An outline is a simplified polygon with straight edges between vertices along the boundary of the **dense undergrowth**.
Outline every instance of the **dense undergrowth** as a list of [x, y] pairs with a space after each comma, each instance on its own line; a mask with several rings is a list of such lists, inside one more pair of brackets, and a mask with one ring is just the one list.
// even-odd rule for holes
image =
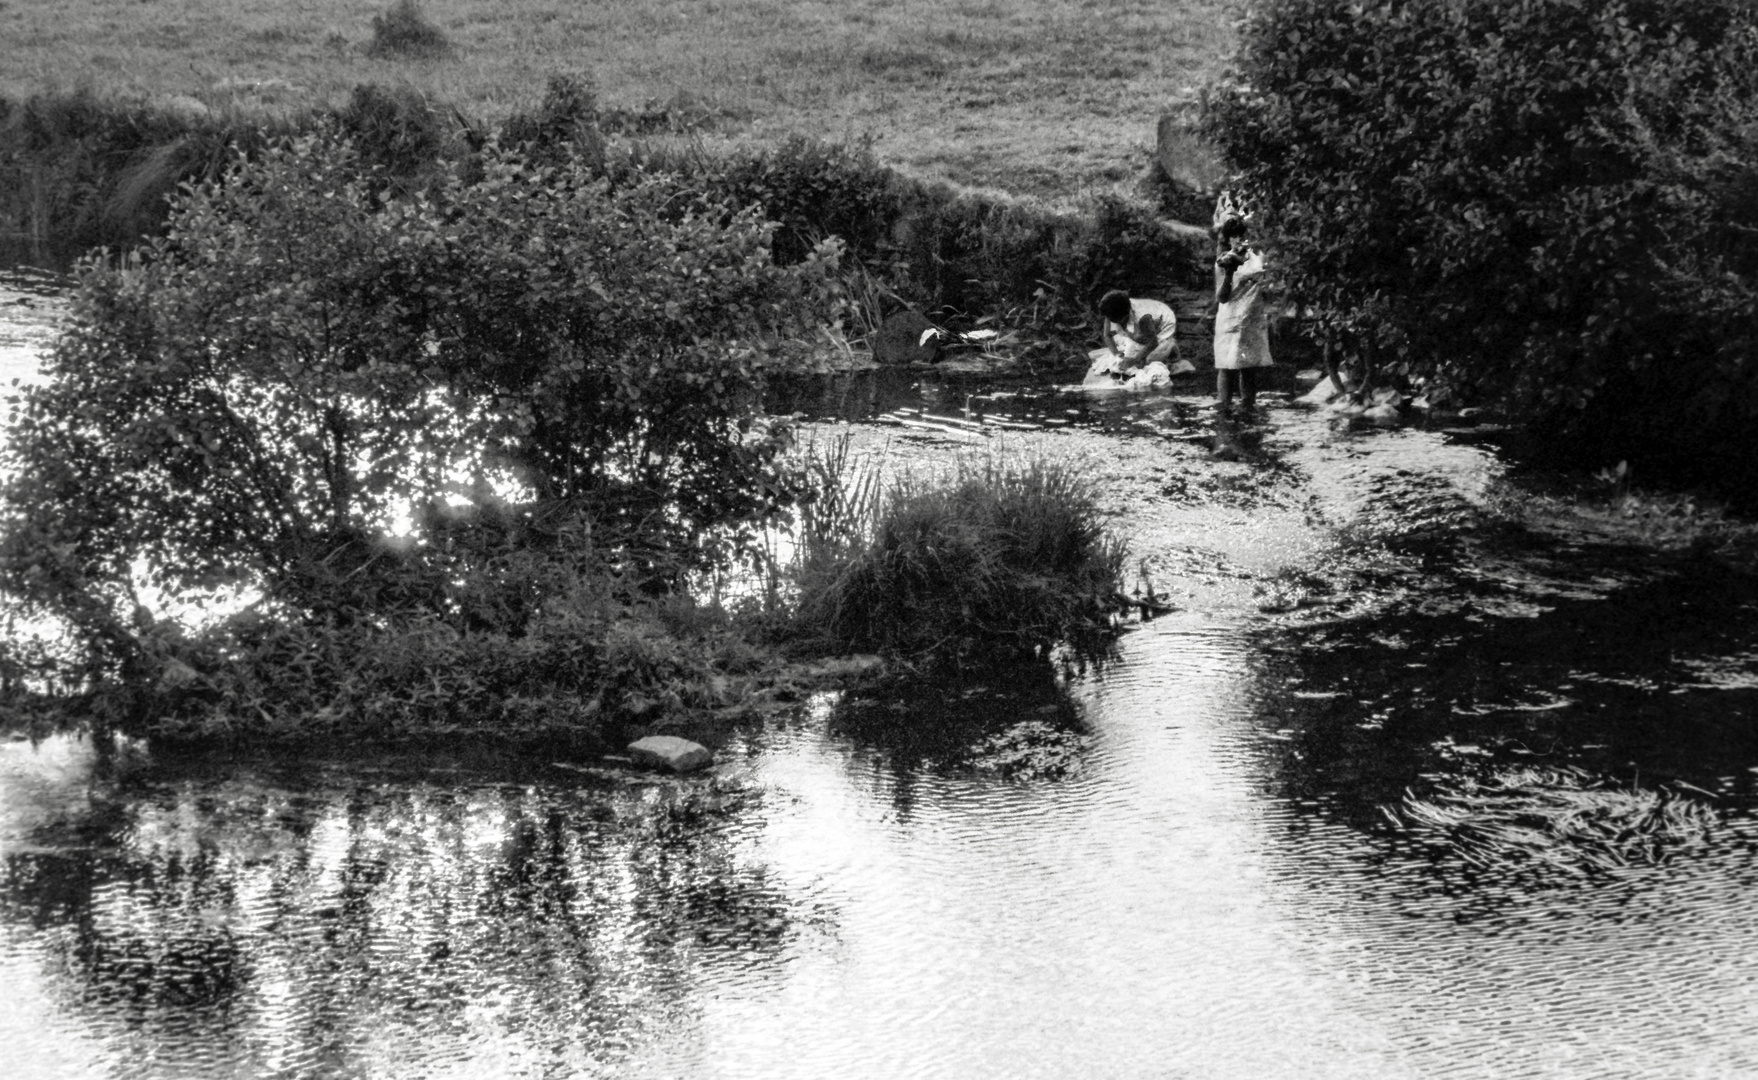
[[[879, 639], [845, 621], [795, 618], [808, 606], [731, 613], [692, 597], [689, 581], [744, 564], [774, 576], [758, 538], [815, 505], [833, 479], [788, 457], [788, 429], [756, 411], [766, 372], [801, 370], [851, 316], [843, 260], [855, 251], [896, 257], [895, 234], [871, 223], [916, 197], [859, 150], [803, 143], [731, 160], [611, 146], [592, 119], [590, 95], [561, 81], [541, 114], [510, 125], [519, 141], [474, 131], [449, 153], [393, 99], [357, 94], [358, 115], [230, 153], [224, 167], [175, 195], [165, 229], [121, 257], [99, 252], [81, 264], [70, 325], [45, 363], [45, 382], [20, 390], [0, 455], [0, 585], [12, 624], [50, 627], [34, 641], [15, 633], [0, 655], [0, 693], [38, 725], [78, 717], [105, 729], [176, 739], [409, 738], [461, 733], [596, 744], [686, 716], [734, 709], [788, 642], [916, 654], [952, 629], [951, 660], [976, 652], [1021, 653], [1083, 630], [1112, 588], [1117, 558], [1080, 493], [1055, 469], [965, 479], [927, 525], [991, 559], [990, 594], [966, 626], [929, 607], [919, 589], [887, 616], [921, 619], [924, 631]], [[923, 487], [891, 498], [875, 529], [933, 500]], [[955, 610], [973, 598], [937, 569]], [[969, 211], [947, 196], [941, 225]], [[972, 496], [978, 480], [995, 487], [988, 504]]]
[[867, 145], [793, 137], [773, 146], [712, 152], [688, 138], [688, 103], [637, 112], [602, 109], [587, 79], [553, 77], [541, 105], [490, 126], [408, 87], [361, 84], [341, 109], [268, 117], [235, 110], [183, 110], [75, 91], [0, 102], [0, 226], [15, 234], [76, 245], [128, 245], [161, 230], [178, 185], [217, 178], [239, 155], [254, 156], [277, 138], [339, 129], [351, 135], [360, 154], [408, 191], [471, 161], [489, 142], [520, 150], [533, 163], [583, 160], [614, 184], [657, 171], [677, 175], [704, 197], [757, 207], [777, 225], [776, 259], [790, 264], [833, 234], [846, 244], [846, 269], [877, 285], [868, 324], [901, 303], [952, 317], [994, 314], [1041, 333], [1088, 335], [1093, 300], [1115, 286], [1146, 296], [1203, 284], [1202, 251], [1162, 225], [1163, 199], [1097, 196], [1083, 212], [1056, 212], [1025, 202], [909, 180], [881, 163]]

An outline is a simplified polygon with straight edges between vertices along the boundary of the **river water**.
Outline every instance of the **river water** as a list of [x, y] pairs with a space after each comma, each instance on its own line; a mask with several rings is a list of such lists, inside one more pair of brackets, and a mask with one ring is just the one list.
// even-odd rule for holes
[[[813, 438], [849, 437], [856, 455], [890, 468], [934, 469], [961, 453], [1051, 457], [1089, 472], [1133, 551], [1131, 565], [1175, 610], [1128, 624], [1111, 654], [853, 700], [831, 694], [719, 739], [713, 775], [671, 781], [589, 763], [458, 755], [336, 760], [171, 755], [128, 744], [100, 751], [73, 737], [0, 746], [0, 1074], [17, 1077], [947, 1077], [1726, 1077], [1758, 1074], [1757, 577], [1700, 549], [1642, 546], [1503, 459], [1491, 433], [1467, 427], [1359, 430], [1275, 395], [1235, 461], [1215, 461], [1200, 386], [1133, 396], [991, 389], [918, 373], [818, 383], [780, 406], [809, 413]], [[1444, 799], [1524, 776], [1527, 804], [1581, 787], [1696, 814], [1633, 857], [1602, 858], [1622, 837], [1526, 847], [1416, 826], [1406, 797]], [[0, 293], [0, 362], [23, 365], [53, 327], [53, 306], [20, 298]], [[1053, 745], [1055, 767], [1008, 772], [996, 745]]]

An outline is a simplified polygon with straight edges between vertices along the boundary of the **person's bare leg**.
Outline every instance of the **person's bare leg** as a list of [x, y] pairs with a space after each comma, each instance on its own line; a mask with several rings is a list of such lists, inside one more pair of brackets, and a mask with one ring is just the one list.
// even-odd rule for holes
[[1232, 397], [1232, 383], [1229, 377], [1230, 373], [1227, 369], [1217, 369], [1217, 411], [1223, 415], [1230, 413]]

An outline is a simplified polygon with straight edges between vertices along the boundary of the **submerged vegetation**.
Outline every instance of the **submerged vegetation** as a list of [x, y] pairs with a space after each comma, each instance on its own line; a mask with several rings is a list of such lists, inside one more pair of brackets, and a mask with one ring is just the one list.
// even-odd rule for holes
[[1601, 873], [1639, 864], [1661, 863], [1676, 853], [1702, 844], [1715, 823], [1715, 813], [1706, 803], [1677, 791], [1619, 787], [1574, 768], [1515, 768], [1477, 780], [1466, 777], [1455, 786], [1420, 797], [1410, 794], [1397, 809], [1384, 811], [1395, 828], [1417, 840], [1450, 852], [1481, 871], [1496, 870], [1518, 873]]

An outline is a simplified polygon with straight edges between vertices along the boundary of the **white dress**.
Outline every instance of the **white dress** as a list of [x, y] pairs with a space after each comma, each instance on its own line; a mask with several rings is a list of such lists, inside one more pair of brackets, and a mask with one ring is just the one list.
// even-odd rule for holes
[[1215, 366], [1223, 371], [1273, 366], [1268, 337], [1268, 307], [1263, 288], [1264, 265], [1261, 253], [1252, 252], [1244, 263], [1234, 271], [1231, 298], [1219, 304], [1215, 319]]
[[[1131, 299], [1127, 326], [1118, 327], [1112, 338], [1117, 350], [1125, 360], [1135, 363], [1165, 362], [1176, 347], [1175, 337], [1176, 317], [1172, 309], [1164, 302], [1148, 299]], [[1139, 332], [1144, 320], [1152, 319], [1157, 335], [1157, 341], [1150, 349], [1135, 341], [1131, 335]], [[1107, 330], [1118, 324], [1107, 322]]]

